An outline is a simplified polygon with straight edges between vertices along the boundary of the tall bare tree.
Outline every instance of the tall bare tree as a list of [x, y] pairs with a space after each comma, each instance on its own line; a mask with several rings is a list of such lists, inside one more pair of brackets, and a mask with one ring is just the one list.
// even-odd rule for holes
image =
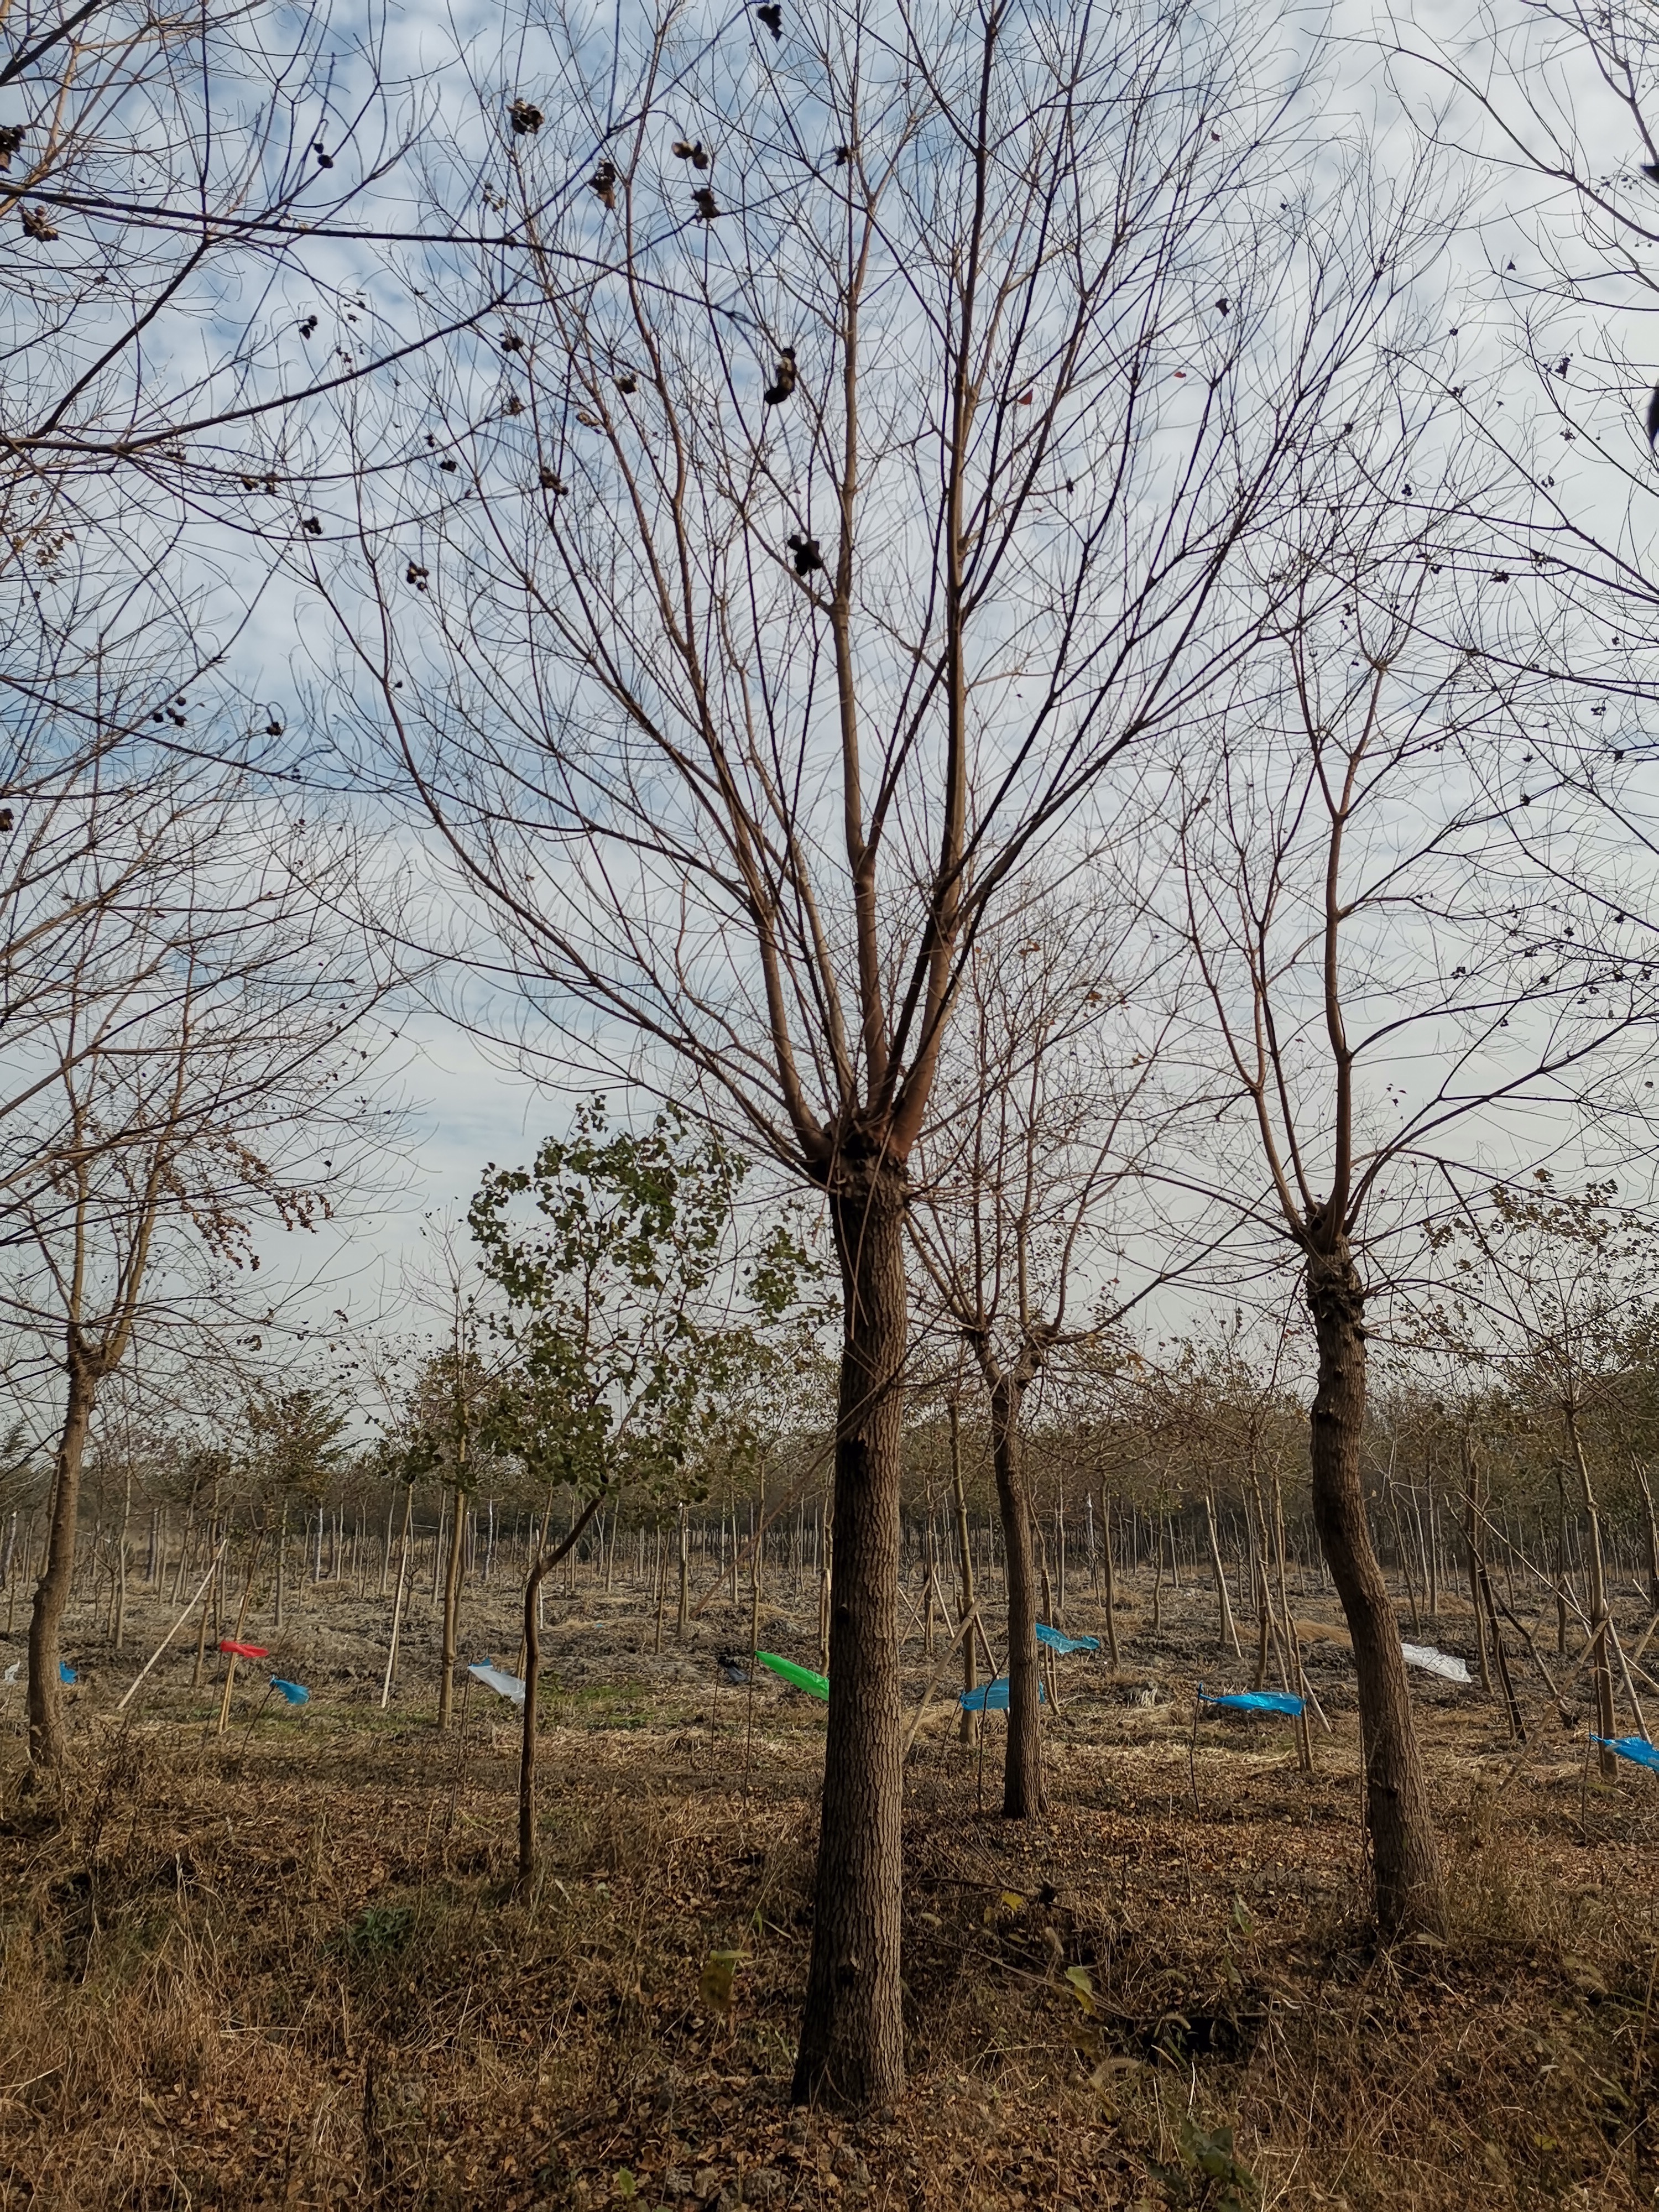
[[[561, 25], [539, 29], [570, 147], [605, 137], [605, 155], [561, 214], [513, 204], [539, 258], [465, 405], [469, 494], [439, 510], [364, 477], [360, 571], [317, 569], [352, 643], [349, 681], [524, 993], [529, 1048], [566, 1037], [665, 1084], [675, 1063], [714, 1115], [824, 1194], [840, 1261], [845, 1316], [835, 1480], [829, 1717], [813, 1934], [794, 2092], [860, 2103], [890, 2095], [903, 2077], [899, 1949], [901, 1742], [896, 1650], [900, 1396], [908, 1340], [904, 1236], [909, 1170], [975, 933], [1021, 870], [1150, 732], [1179, 729], [1259, 637], [1280, 594], [1244, 574], [1240, 547], [1297, 491], [1301, 463], [1376, 329], [1422, 209], [1408, 204], [1386, 235], [1352, 221], [1344, 175], [1316, 191], [1273, 27], [1164, 0], [1108, 15], [1049, 4], [891, 11], [833, 0], [773, 37], [750, 17], [741, 38], [689, 11], [647, 14], [602, 57]], [[641, 121], [614, 118], [618, 72]], [[578, 250], [597, 271], [580, 292], [568, 280]]]
[[977, 1366], [988, 1401], [991, 1453], [1006, 1563], [1008, 1714], [1002, 1811], [1010, 1819], [1035, 1816], [1043, 1806], [1034, 1516], [1024, 1449], [1025, 1401], [1053, 1364], [1120, 1322], [1134, 1297], [1124, 1285], [1126, 1245], [1152, 1241], [1143, 1190], [1131, 1232], [1123, 1199], [1161, 1134], [1149, 1091], [1163, 1026], [1149, 1009], [1149, 946], [1136, 942], [1133, 914], [1093, 911], [1085, 899], [1025, 899], [980, 933], [963, 971], [959, 1010], [942, 1057], [933, 1117], [920, 1140], [910, 1231], [941, 1325], [961, 1336]]
[[[1445, 1911], [1440, 1864], [1395, 1618], [1367, 1523], [1360, 1472], [1370, 1300], [1401, 1282], [1402, 1215], [1419, 1220], [1496, 1148], [1513, 1158], [1559, 1140], [1632, 1048], [1652, 995], [1596, 894], [1575, 898], [1565, 887], [1594, 843], [1594, 820], [1562, 794], [1536, 807], [1531, 732], [1563, 707], [1540, 641], [1558, 619], [1542, 550], [1528, 560], [1525, 520], [1503, 526], [1504, 481], [1461, 477], [1431, 434], [1440, 380], [1431, 368], [1419, 381], [1404, 344], [1386, 416], [1375, 392], [1362, 427], [1312, 483], [1297, 538], [1274, 555], [1296, 578], [1294, 606], [1258, 690], [1242, 694], [1224, 718], [1210, 773], [1188, 777], [1183, 926], [1206, 982], [1250, 1150], [1235, 1161], [1248, 1213], [1285, 1246], [1301, 1275], [1317, 1356], [1310, 1435], [1314, 1517], [1354, 1642], [1377, 1918], [1385, 1935], [1437, 1929]], [[1435, 490], [1413, 505], [1408, 486], [1434, 456]]]

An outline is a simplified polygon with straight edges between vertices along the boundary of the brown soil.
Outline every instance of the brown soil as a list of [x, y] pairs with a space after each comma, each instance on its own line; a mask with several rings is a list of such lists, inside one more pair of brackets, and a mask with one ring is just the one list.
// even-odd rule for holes
[[[303, 1711], [264, 1704], [260, 1665], [219, 1737], [216, 1678], [191, 1691], [192, 1636], [117, 1719], [112, 1708], [168, 1616], [142, 1604], [118, 1662], [88, 1632], [75, 1705], [75, 1771], [61, 1808], [10, 1790], [0, 1844], [0, 2203], [84, 2207], [734, 2205], [984, 2208], [1632, 2205], [1659, 2195], [1654, 1778], [1629, 1768], [1613, 1790], [1585, 1771], [1583, 1727], [1530, 1697], [1524, 1747], [1484, 1693], [1414, 1677], [1455, 1890], [1451, 1940], [1379, 1955], [1366, 1943], [1352, 1664], [1339, 1639], [1310, 1648], [1309, 1674], [1333, 1729], [1303, 1776], [1288, 1723], [1205, 1720], [1193, 1741], [1192, 1685], [1248, 1686], [1250, 1661], [1219, 1660], [1207, 1593], [1166, 1594], [1157, 1638], [1143, 1598], [1122, 1614], [1125, 1673], [1068, 1658], [1048, 1737], [1051, 1817], [1026, 1830], [995, 1816], [1000, 1719], [989, 1723], [982, 1764], [942, 1698], [925, 1723], [909, 1766], [906, 1908], [910, 2085], [899, 2107], [855, 2120], [787, 2109], [793, 2028], [805, 1967], [821, 1705], [776, 1686], [717, 1687], [715, 1651], [748, 1647], [749, 1607], [716, 1606], [658, 1656], [648, 1601], [586, 1591], [550, 1602], [541, 1884], [528, 1901], [512, 1896], [515, 1714], [475, 1684], [447, 1737], [431, 1726], [435, 1620], [417, 1596], [392, 1710], [378, 1708], [390, 1607], [327, 1587], [301, 1591], [274, 1666], [314, 1690]], [[515, 1663], [513, 1589], [468, 1591], [465, 1655]], [[816, 1595], [808, 1589], [763, 1615], [762, 1644], [815, 1664]], [[21, 1773], [21, 1692], [4, 1695], [11, 1780]], [[913, 1698], [933, 1669], [916, 1633], [905, 1652]], [[708, 1960], [738, 1952], [729, 2009]], [[1328, 1623], [1332, 1607], [1310, 1589], [1297, 1613]], [[1098, 1626], [1095, 1608], [1073, 1604], [1072, 1631]]]

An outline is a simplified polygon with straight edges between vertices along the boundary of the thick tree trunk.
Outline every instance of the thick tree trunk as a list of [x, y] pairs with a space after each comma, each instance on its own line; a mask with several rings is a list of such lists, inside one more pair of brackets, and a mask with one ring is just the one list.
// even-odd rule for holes
[[1005, 1759], [1003, 1814], [1009, 1819], [1033, 1818], [1043, 1810], [1039, 1686], [1041, 1679], [1036, 1640], [1036, 1587], [1029, 1500], [1025, 1492], [1020, 1418], [1023, 1392], [1017, 1382], [1001, 1375], [993, 1383], [990, 1394], [993, 1462], [1006, 1562], [1009, 1705]]
[[1352, 1639], [1364, 1760], [1366, 1820], [1371, 1844], [1376, 1917], [1383, 1938], [1441, 1931], [1444, 1917], [1443, 1888], [1425, 1771], [1415, 1731], [1399, 1630], [1370, 1535], [1359, 1476], [1367, 1384], [1363, 1289], [1344, 1241], [1333, 1254], [1310, 1255], [1305, 1285], [1318, 1350], [1318, 1380], [1310, 1425], [1312, 1494], [1316, 1524]]
[[66, 1360], [67, 1393], [56, 1463], [44, 1569], [35, 1593], [28, 1634], [27, 1723], [30, 1766], [38, 1772], [61, 1768], [64, 1755], [61, 1666], [61, 1630], [74, 1574], [82, 1468], [98, 1380], [91, 1362], [72, 1348]]
[[842, 1157], [828, 1195], [844, 1292], [845, 1330], [841, 1369], [834, 1481], [835, 1565], [830, 1605], [829, 1705], [811, 1948], [793, 2094], [797, 2103], [822, 2098], [855, 2107], [892, 2099], [904, 2078], [901, 1980], [902, 1743], [897, 1642], [902, 1382], [907, 1349], [908, 1304], [903, 1242], [905, 1181], [902, 1168], [882, 1159]]

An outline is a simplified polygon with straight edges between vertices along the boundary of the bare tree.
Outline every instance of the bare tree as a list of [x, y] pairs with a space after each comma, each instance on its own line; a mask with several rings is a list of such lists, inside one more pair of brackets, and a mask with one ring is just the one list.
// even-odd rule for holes
[[[165, 805], [156, 848], [146, 855], [147, 904], [136, 911], [88, 900], [82, 930], [55, 945], [61, 967], [18, 1045], [40, 1080], [7, 1117], [4, 1227], [10, 1262], [0, 1285], [0, 1314], [37, 1352], [40, 1374], [58, 1376], [57, 1448], [46, 1559], [30, 1620], [28, 1704], [30, 1758], [36, 1772], [62, 1766], [64, 1750], [58, 1674], [61, 1629], [75, 1565], [82, 1466], [100, 1389], [142, 1339], [155, 1343], [220, 1315], [258, 1264], [257, 1225], [309, 1226], [324, 1216], [386, 1133], [386, 1115], [348, 1086], [369, 1048], [358, 1041], [362, 1017], [386, 987], [371, 946], [329, 910], [349, 891], [356, 860], [348, 841], [330, 854], [316, 833], [251, 809], [234, 787]], [[117, 867], [94, 831], [89, 866]], [[58, 890], [74, 899], [73, 875]]]
[[1504, 486], [1437, 465], [1435, 495], [1413, 509], [1402, 489], [1429, 460], [1437, 378], [1401, 368], [1393, 386], [1394, 428], [1373, 407], [1365, 432], [1310, 489], [1302, 532], [1277, 555], [1297, 579], [1272, 674], [1226, 714], [1212, 775], [1186, 779], [1185, 927], [1210, 994], [1251, 1149], [1236, 1163], [1249, 1217], [1286, 1244], [1302, 1276], [1318, 1360], [1310, 1436], [1314, 1517], [1354, 1642], [1377, 1917], [1385, 1935], [1438, 1927], [1444, 1910], [1438, 1854], [1394, 1611], [1370, 1538], [1360, 1480], [1370, 1298], [1401, 1282], [1400, 1231], [1494, 1148], [1516, 1157], [1563, 1139], [1647, 1016], [1650, 992], [1606, 927], [1604, 901], [1562, 888], [1584, 861], [1586, 816], [1563, 799], [1533, 805], [1531, 732], [1560, 706], [1538, 644], [1517, 655], [1492, 649], [1491, 629], [1546, 629], [1555, 608], [1535, 562], [1518, 592], [1489, 564]]
[[[980, 934], [963, 970], [959, 1009], [941, 1060], [933, 1121], [920, 1139], [910, 1233], [942, 1325], [960, 1334], [978, 1368], [988, 1398], [992, 1459], [1006, 1561], [1008, 1716], [1002, 1811], [1010, 1819], [1036, 1815], [1043, 1803], [1032, 1500], [1025, 1469], [1024, 1412], [1027, 1398], [1056, 1360], [1117, 1325], [1134, 1298], [1125, 1288], [1123, 1194], [1160, 1131], [1147, 1087], [1158, 1057], [1160, 1023], [1146, 1017], [1148, 948], [1133, 942], [1133, 916], [1092, 909], [1092, 899], [1028, 899]], [[1137, 1237], [1149, 1237], [1142, 1192]]]
[[[361, 572], [322, 571], [355, 654], [347, 680], [426, 812], [525, 1001], [529, 1048], [560, 1036], [662, 1084], [689, 1070], [708, 1111], [825, 1194], [842, 1271], [845, 1321], [836, 1464], [829, 1719], [813, 1936], [794, 2093], [860, 2102], [889, 2096], [903, 2075], [899, 1968], [901, 1753], [896, 1620], [908, 1171], [980, 921], [1138, 740], [1182, 726], [1259, 636], [1277, 594], [1245, 584], [1239, 549], [1297, 489], [1302, 458], [1382, 315], [1416, 207], [1385, 238], [1350, 222], [1345, 179], [1312, 197], [1269, 27], [1159, 1], [1125, 15], [1037, 6], [886, 15], [842, 0], [784, 36], [698, 46], [693, 17], [647, 17], [621, 62], [639, 111], [560, 221], [537, 214], [538, 295], [519, 294], [470, 405], [469, 497], [438, 514], [363, 478]], [[610, 125], [613, 65], [562, 32], [557, 79], [573, 144]], [[578, 294], [562, 252], [579, 244], [600, 272]]]
[[[1589, 1624], [1599, 1733], [1607, 1740], [1615, 1734], [1612, 1645], [1618, 1644], [1610, 1611], [1598, 1480], [1591, 1467], [1591, 1425], [1644, 1362], [1652, 1338], [1653, 1316], [1645, 1292], [1650, 1279], [1654, 1223], [1642, 1210], [1619, 1203], [1613, 1182], [1592, 1178], [1581, 1188], [1563, 1188], [1549, 1168], [1540, 1168], [1524, 1187], [1498, 1181], [1485, 1191], [1458, 1191], [1455, 1207], [1431, 1232], [1445, 1267], [1444, 1292], [1437, 1307], [1437, 1332], [1447, 1348], [1471, 1365], [1500, 1376], [1516, 1396], [1545, 1402], [1554, 1413], [1584, 1516]], [[1616, 1777], [1615, 1755], [1604, 1747], [1600, 1756], [1604, 1778]], [[1472, 1520], [1471, 1550], [1477, 1557], [1480, 1539]]]

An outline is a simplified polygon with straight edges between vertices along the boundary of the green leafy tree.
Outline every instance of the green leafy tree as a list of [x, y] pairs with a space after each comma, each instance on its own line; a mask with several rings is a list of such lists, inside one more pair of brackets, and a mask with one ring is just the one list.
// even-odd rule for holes
[[526, 1697], [520, 1779], [520, 1878], [533, 1875], [535, 1725], [539, 1655], [536, 1599], [543, 1580], [624, 1484], [660, 1501], [685, 1495], [715, 1428], [741, 1409], [746, 1385], [774, 1354], [769, 1334], [793, 1305], [806, 1257], [788, 1226], [774, 1227], [744, 1265], [737, 1200], [746, 1168], [732, 1148], [665, 1109], [642, 1134], [611, 1127], [603, 1098], [579, 1108], [568, 1136], [544, 1142], [530, 1169], [489, 1169], [468, 1212], [483, 1276], [502, 1300], [488, 1324], [511, 1353], [507, 1371], [490, 1405], [488, 1438], [548, 1488], [568, 1486], [578, 1500], [571, 1528], [556, 1546], [544, 1538], [530, 1566], [525, 1593]]

